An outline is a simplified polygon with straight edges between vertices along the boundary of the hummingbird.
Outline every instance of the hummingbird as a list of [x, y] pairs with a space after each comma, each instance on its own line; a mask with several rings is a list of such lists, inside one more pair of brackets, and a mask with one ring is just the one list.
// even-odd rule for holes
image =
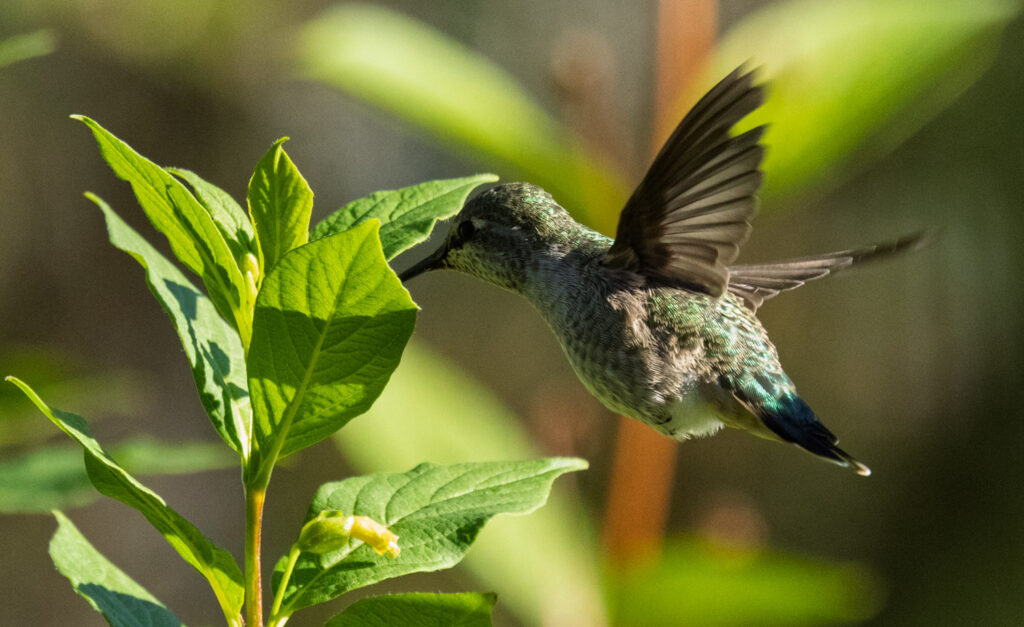
[[741, 66], [713, 87], [681, 120], [622, 209], [614, 240], [579, 223], [542, 188], [526, 183], [500, 184], [469, 200], [456, 216], [442, 246], [399, 276], [403, 282], [427, 271], [451, 268], [524, 296], [550, 325], [573, 369], [588, 391], [614, 412], [635, 418], [677, 441], [714, 434], [724, 427], [738, 428], [767, 439], [789, 443], [866, 477], [871, 470], [837, 445], [837, 438], [798, 394], [756, 312], [765, 300], [841, 269], [919, 247], [923, 233], [865, 247], [764, 264], [731, 265], [750, 233], [762, 174], [764, 125], [735, 135], [731, 127], [763, 104], [765, 87]]

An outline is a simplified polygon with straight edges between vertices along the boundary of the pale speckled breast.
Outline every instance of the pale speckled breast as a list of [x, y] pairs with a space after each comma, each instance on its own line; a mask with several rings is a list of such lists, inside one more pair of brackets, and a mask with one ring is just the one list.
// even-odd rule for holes
[[565, 264], [560, 264], [549, 273], [541, 265], [530, 283], [537, 291], [527, 295], [555, 333], [572, 367], [587, 389], [611, 410], [639, 419], [658, 428], [672, 420], [670, 405], [697, 384], [692, 367], [700, 359], [698, 354], [677, 349], [682, 346], [698, 347], [697, 337], [677, 337], [670, 344], [656, 341], [648, 328], [647, 300], [650, 291], [630, 287], [596, 264], [579, 267], [567, 273]]
[[676, 440], [713, 433], [725, 425], [749, 428], [751, 417], [720, 383], [720, 377], [740, 377], [747, 368], [764, 368], [782, 374], [775, 351], [759, 322], [740, 300], [729, 294], [719, 299], [674, 288], [632, 287], [598, 274], [602, 271], [562, 274], [544, 287], [547, 297], [530, 298], [554, 331], [572, 367], [588, 390], [611, 410], [641, 420]]

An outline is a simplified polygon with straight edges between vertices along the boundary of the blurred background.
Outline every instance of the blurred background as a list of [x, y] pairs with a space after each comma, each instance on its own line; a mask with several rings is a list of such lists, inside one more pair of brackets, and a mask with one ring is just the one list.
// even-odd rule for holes
[[[66, 116], [88, 114], [156, 163], [189, 168], [242, 199], [255, 163], [279, 136], [316, 194], [314, 220], [370, 192], [485, 171], [546, 186], [578, 218], [607, 233], [654, 150], [700, 93], [742, 61], [761, 68], [772, 98], [749, 124], [772, 122], [761, 213], [740, 262], [766, 261], [861, 245], [933, 226], [942, 230], [934, 245], [916, 254], [781, 295], [759, 311], [802, 395], [875, 475], [865, 480], [784, 447], [734, 432], [676, 445], [622, 422], [584, 392], [546, 326], [524, 300], [455, 273], [433, 273], [409, 285], [422, 310], [413, 342], [383, 398], [335, 438], [295, 457], [275, 474], [266, 510], [265, 569], [288, 547], [317, 485], [360, 472], [405, 470], [416, 464], [579, 454], [591, 470], [561, 481], [549, 506], [532, 515], [492, 520], [464, 564], [449, 573], [409, 576], [371, 591], [496, 590], [499, 625], [751, 625], [755, 624], [1012, 625], [1024, 623], [1024, 418], [1020, 405], [1024, 176], [1024, 28], [1017, 1], [633, 1], [557, 0], [346, 3], [184, 0], [6, 0], [0, 4], [0, 373], [23, 377], [54, 406], [86, 416], [100, 442], [216, 542], [240, 555], [243, 511], [239, 474], [218, 452], [177, 339], [134, 262], [107, 244], [101, 214], [80, 194], [93, 190], [161, 247], [126, 186], [105, 167], [86, 128]], [[103, 624], [54, 569], [46, 553], [54, 507], [62, 508], [101, 551], [192, 625], [218, 617], [214, 596], [135, 511], [97, 499], [78, 469], [81, 457], [7, 385], [0, 388], [0, 580], [5, 624]], [[317, 625], [354, 598], [295, 615], [291, 625]], [[428, 251], [415, 249], [395, 262], [402, 268]]]

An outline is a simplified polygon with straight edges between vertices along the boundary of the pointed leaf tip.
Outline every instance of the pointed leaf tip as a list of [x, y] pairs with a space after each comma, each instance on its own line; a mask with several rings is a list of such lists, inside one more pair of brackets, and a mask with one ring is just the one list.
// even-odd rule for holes
[[381, 221], [380, 236], [385, 256], [389, 260], [428, 238], [437, 221], [453, 216], [461, 210], [466, 199], [477, 186], [498, 181], [495, 174], [486, 173], [460, 178], [435, 180], [396, 190], [381, 191], [351, 202], [329, 215], [316, 225], [310, 236], [311, 241], [350, 229], [372, 217]]
[[96, 141], [101, 156], [117, 177], [130, 184], [142, 209], [153, 226], [165, 236], [175, 256], [187, 267], [202, 279], [219, 313], [243, 335], [243, 344], [251, 327], [250, 310], [242, 306], [241, 297], [244, 292], [245, 282], [228, 245], [211, 216], [190, 191], [168, 171], [141, 155], [123, 141], [92, 120], [83, 116], [81, 120], [89, 127]]
[[306, 181], [282, 145], [288, 139], [287, 135], [276, 140], [257, 165], [250, 180], [247, 191], [247, 201], [250, 217], [258, 240], [263, 273], [269, 272], [286, 253], [308, 242], [314, 194]]
[[57, 528], [50, 541], [49, 553], [58, 571], [68, 579], [75, 591], [87, 601], [96, 611], [101, 612], [111, 625], [149, 625], [155, 627], [178, 627], [184, 625], [165, 605], [95, 549], [68, 518], [58, 510], [53, 510], [53, 515], [57, 521]]

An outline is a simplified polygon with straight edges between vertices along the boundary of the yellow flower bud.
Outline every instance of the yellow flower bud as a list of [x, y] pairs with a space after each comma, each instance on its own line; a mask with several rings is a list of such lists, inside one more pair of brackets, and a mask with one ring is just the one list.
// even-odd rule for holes
[[364, 542], [372, 547], [376, 553], [394, 558], [398, 557], [400, 553], [400, 548], [398, 544], [398, 537], [384, 526], [369, 517], [361, 516], [353, 516], [348, 518], [350, 528], [349, 532], [351, 536]]
[[396, 558], [400, 553], [397, 536], [375, 520], [364, 516], [345, 516], [341, 511], [322, 511], [316, 517], [305, 524], [295, 545], [300, 551], [318, 554], [324, 554], [344, 548], [351, 537], [368, 544], [376, 553]]
[[257, 257], [252, 253], [247, 253], [243, 261], [243, 271], [245, 276], [247, 289], [249, 293], [248, 295], [250, 303], [255, 303], [256, 297], [258, 292], [260, 275], [259, 264]]

